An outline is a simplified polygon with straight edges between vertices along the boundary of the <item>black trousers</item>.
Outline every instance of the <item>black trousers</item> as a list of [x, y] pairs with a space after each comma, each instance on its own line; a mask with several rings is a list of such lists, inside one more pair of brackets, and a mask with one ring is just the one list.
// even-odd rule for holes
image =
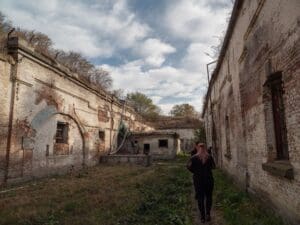
[[206, 215], [210, 215], [210, 213], [212, 206], [212, 198], [214, 183], [213, 178], [209, 179], [208, 179], [204, 181], [200, 179], [196, 176], [193, 176], [194, 185], [196, 194], [196, 198], [198, 202], [198, 207], [202, 218], [206, 217], [204, 216]]

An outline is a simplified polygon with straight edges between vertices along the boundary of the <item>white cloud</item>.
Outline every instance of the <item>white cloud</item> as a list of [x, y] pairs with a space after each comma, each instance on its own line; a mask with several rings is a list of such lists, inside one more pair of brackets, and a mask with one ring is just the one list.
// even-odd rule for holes
[[[164, 0], [167, 4], [165, 12], [156, 16], [160, 17], [155, 19], [161, 22], [161, 27], [165, 28], [163, 32], [158, 32], [155, 27], [150, 27], [143, 19], [138, 17], [126, 0], [91, 0], [87, 1], [79, 0], [38, 0], [1, 0], [0, 5], [1, 9], [14, 24], [23, 28], [32, 29], [46, 33], [53, 41], [56, 47], [80, 52], [86, 56], [96, 58], [100, 63], [103, 58], [116, 59], [124, 58], [127, 60], [115, 66], [106, 64], [98, 65], [111, 72], [115, 89], [124, 89], [125, 94], [129, 92], [140, 91], [150, 96], [156, 104], [160, 106], [166, 115], [174, 104], [188, 103], [194, 105], [197, 110], [201, 111], [203, 96], [207, 87], [206, 64], [212, 60], [207, 54], [212, 54], [211, 46], [219, 44], [216, 36], [220, 36], [225, 27], [231, 0]], [[167, 61], [168, 65], [163, 64]]]
[[[165, 22], [166, 28], [174, 35], [182, 39], [190, 41], [195, 42], [211, 43], [214, 36], [218, 35], [223, 30], [226, 23], [226, 19], [225, 19], [228, 14], [228, 10], [231, 6], [230, 1], [226, 0], [218, 1], [211, 2], [210, 0], [201, 0], [203, 1], [195, 0], [177, 0], [167, 8], [165, 16]], [[227, 7], [218, 8], [214, 10], [211, 8], [216, 2], [227, 5]]]
[[[101, 65], [101, 67], [111, 72], [114, 82], [114, 88], [117, 89], [121, 88], [125, 90], [125, 94], [129, 92], [139, 91], [144, 93], [151, 97], [154, 102], [160, 106], [165, 114], [167, 114], [172, 106], [176, 104], [186, 103], [195, 104], [196, 109], [200, 111], [202, 106], [202, 95], [206, 88], [206, 81], [199, 73], [187, 70], [183, 68], [178, 68], [167, 66], [143, 71], [142, 68], [144, 65], [143, 61], [139, 60], [130, 62], [121, 66], [115, 67], [107, 65]], [[168, 99], [178, 99], [177, 102], [168, 103]]]
[[172, 46], [159, 40], [160, 39], [149, 38], [136, 47], [136, 50], [137, 54], [145, 58], [145, 61], [148, 65], [157, 67], [161, 66], [164, 61], [165, 61], [166, 55], [173, 53], [177, 50]]
[[197, 71], [203, 73], [201, 74], [206, 73], [206, 63], [212, 61], [211, 57], [206, 54], [209, 54], [211, 50], [210, 47], [202, 43], [198, 43], [194, 42], [196, 43], [192, 43], [188, 46], [186, 55], [182, 58], [181, 66], [191, 71]]
[[172, 104], [161, 104], [160, 107], [162, 111], [165, 115], [168, 115], [170, 111], [174, 105]]
[[151, 96], [151, 100], [152, 99], [154, 104], [158, 105], [160, 100], [163, 98], [160, 96]]
[[113, 55], [117, 49], [122, 49], [131, 48], [147, 36], [151, 30], [149, 26], [140, 22], [136, 16], [128, 8], [125, 0], [115, 1], [105, 1], [100, 4], [93, 3], [89, 4], [84, 2], [67, 0], [65, 1], [34, 1], [30, 0], [16, 1], [2, 0], [0, 4], [1, 10], [11, 19], [14, 24], [23, 28], [36, 30], [47, 34], [54, 42], [56, 47], [66, 50], [73, 50], [78, 51], [89, 57], [108, 57]]

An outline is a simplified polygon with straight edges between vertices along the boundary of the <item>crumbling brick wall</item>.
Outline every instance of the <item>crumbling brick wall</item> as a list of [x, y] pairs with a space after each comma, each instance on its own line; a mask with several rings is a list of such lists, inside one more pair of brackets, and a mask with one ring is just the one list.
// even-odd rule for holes
[[[231, 35], [219, 66], [213, 77], [208, 94], [204, 111], [204, 120], [206, 124], [207, 138], [210, 144], [215, 137], [217, 155], [220, 166], [238, 181], [241, 185], [264, 199], [280, 213], [292, 224], [299, 224], [300, 202], [298, 196], [300, 192], [300, 166], [299, 162], [300, 154], [300, 41], [300, 3], [296, 0], [286, 2], [279, 0], [269, 1], [265, 0], [255, 1], [246, 0], [235, 2], [241, 7], [234, 12], [236, 21], [231, 31]], [[280, 161], [276, 155], [276, 145], [272, 104], [270, 96], [270, 89], [266, 83], [276, 73], [282, 73], [283, 98], [285, 127], [289, 158]], [[213, 120], [215, 124], [216, 135], [212, 133], [213, 127]], [[279, 168], [289, 168], [286, 171]]]
[[[100, 155], [107, 154], [115, 146], [118, 129], [121, 119], [132, 131], [153, 129], [143, 122], [139, 116], [130, 108], [120, 103], [118, 99], [104, 92], [95, 90], [78, 80], [76, 74], [72, 74], [68, 69], [38, 54], [25, 43], [16, 38], [11, 38], [9, 48], [10, 52], [6, 57], [13, 57], [15, 63], [5, 61], [0, 59], [1, 81], [1, 94], [0, 101], [3, 106], [0, 110], [1, 131], [4, 138], [0, 142], [1, 165], [4, 164], [4, 171], [0, 173], [1, 177], [3, 172], [7, 177], [2, 179], [0, 183], [4, 181], [12, 182], [55, 173], [62, 173], [88, 165], [94, 165], [99, 162]], [[9, 118], [12, 118], [11, 132], [9, 135], [7, 130]], [[11, 136], [11, 143], [8, 149], [6, 145], [7, 136]], [[5, 160], [8, 155], [9, 163]], [[14, 97], [9, 97], [12, 92]], [[13, 104], [13, 109], [9, 106]]]

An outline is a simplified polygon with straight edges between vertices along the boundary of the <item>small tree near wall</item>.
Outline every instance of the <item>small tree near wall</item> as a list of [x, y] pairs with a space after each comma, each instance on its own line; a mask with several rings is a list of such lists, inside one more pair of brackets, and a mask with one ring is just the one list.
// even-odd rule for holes
[[199, 127], [201, 128], [195, 129], [194, 136], [194, 141], [196, 142], [198, 141], [202, 143], [206, 143], [206, 135], [204, 126]]

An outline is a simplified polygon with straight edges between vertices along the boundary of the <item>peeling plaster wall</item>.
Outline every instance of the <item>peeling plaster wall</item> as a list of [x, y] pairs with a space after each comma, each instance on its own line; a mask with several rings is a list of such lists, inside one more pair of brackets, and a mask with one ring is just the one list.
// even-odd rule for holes
[[[211, 86], [211, 92], [207, 99], [208, 103], [206, 106], [204, 116], [208, 145], [213, 143], [212, 116], [216, 126], [216, 153], [219, 165], [239, 183], [250, 191], [256, 194], [278, 210], [286, 219], [286, 223], [300, 224], [299, 212], [300, 207], [300, 107], [300, 2], [296, 0], [287, 1], [277, 0], [270, 1], [266, 0], [255, 1], [245, 0], [239, 13], [232, 35], [219, 71]], [[289, 163], [293, 166], [294, 179], [290, 180], [274, 175], [262, 169], [262, 164], [271, 161], [276, 151], [274, 147], [274, 134], [273, 121], [269, 118], [267, 113], [270, 107], [269, 100], [265, 96], [266, 89], [263, 85], [266, 81], [268, 75], [278, 71], [282, 72], [283, 79], [285, 116], [287, 132], [287, 138], [289, 153]], [[226, 114], [229, 119], [229, 128], [226, 128]], [[230, 154], [228, 154], [228, 139], [230, 143]]]
[[[32, 151], [32, 158], [28, 163], [32, 160], [32, 167], [28, 169], [28, 174], [30, 174], [30, 169], [37, 172], [35, 174], [38, 176], [43, 176], [53, 172], [60, 173], [66, 170], [80, 168], [84, 162], [83, 145], [83, 138], [81, 135], [80, 130], [74, 119], [68, 116], [60, 114], [53, 114], [45, 118], [37, 124], [33, 125], [34, 128], [37, 132], [33, 141], [35, 149], [25, 149], [24, 151]], [[68, 141], [69, 149], [69, 154], [58, 155], [54, 152], [58, 146], [55, 142], [55, 138], [56, 132], [57, 121], [64, 122], [68, 123], [69, 127]], [[51, 168], [51, 171], [48, 169]]]
[[1, 54], [0, 57], [0, 96], [1, 94], [0, 101], [0, 155], [0, 184], [3, 182], [5, 174], [6, 160], [7, 135], [8, 134], [9, 112], [11, 96], [11, 91], [10, 72], [11, 66], [9, 62], [8, 61], [8, 57], [5, 56]]
[[[14, 103], [11, 142], [9, 154], [8, 182], [15, 182], [56, 173], [64, 173], [81, 167], [85, 165], [91, 166], [97, 164], [100, 156], [106, 154], [112, 149], [116, 147], [116, 138], [121, 119], [132, 131], [145, 130], [152, 130], [153, 128], [145, 124], [133, 110], [127, 107], [123, 107], [117, 100], [111, 96], [96, 92], [83, 84], [77, 79], [76, 74], [64, 73], [57, 64], [50, 63], [19, 40], [18, 47], [14, 49], [12, 54], [17, 62], [15, 69], [16, 84], [14, 90]], [[7, 132], [8, 121], [12, 89], [10, 77], [12, 70], [11, 64], [0, 58], [0, 73], [1, 102], [0, 117], [1, 135], [0, 148], [1, 163], [0, 178], [4, 173], [2, 168], [5, 164]], [[57, 122], [67, 123], [69, 128], [68, 143], [64, 145], [55, 145], [56, 137]], [[104, 141], [100, 138], [99, 131], [104, 132]], [[56, 150], [64, 152], [58, 154]]]

